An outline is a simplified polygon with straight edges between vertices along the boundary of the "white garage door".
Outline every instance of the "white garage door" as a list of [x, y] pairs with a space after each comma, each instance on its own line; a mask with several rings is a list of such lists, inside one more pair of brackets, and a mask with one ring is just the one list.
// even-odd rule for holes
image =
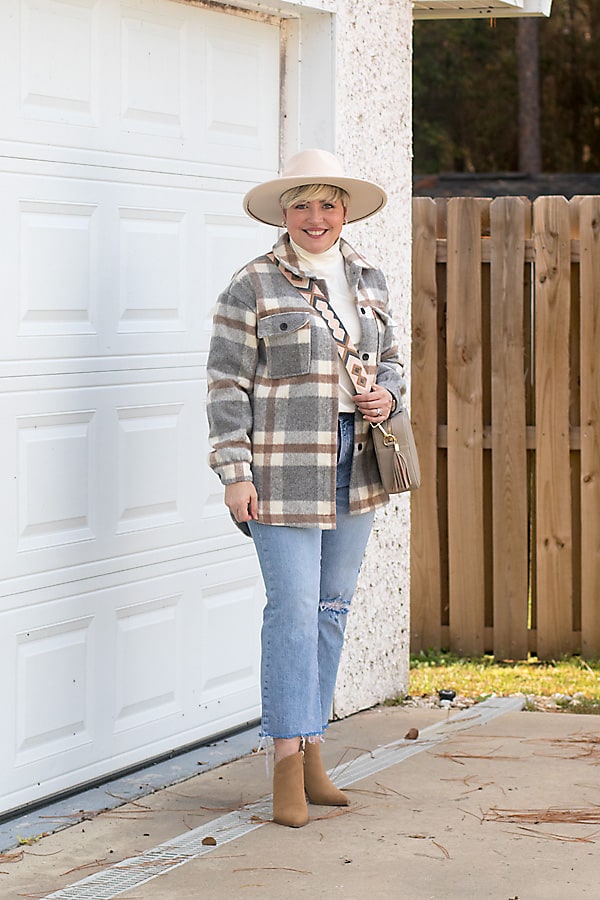
[[276, 22], [239, 17], [166, 0], [1, 0], [0, 7], [0, 428], [0, 679], [3, 703], [0, 773], [1, 808], [5, 811], [258, 717], [258, 647], [262, 589], [252, 548], [225, 516], [218, 481], [206, 466], [205, 363], [214, 298], [238, 265], [267, 247], [272, 234], [241, 214], [241, 198], [249, 186], [277, 171], [279, 122], [279, 29]]

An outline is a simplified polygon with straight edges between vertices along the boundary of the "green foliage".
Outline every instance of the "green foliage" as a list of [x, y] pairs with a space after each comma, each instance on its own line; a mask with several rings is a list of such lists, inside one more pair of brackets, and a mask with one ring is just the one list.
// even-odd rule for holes
[[540, 67], [542, 150], [546, 171], [596, 171], [600, 166], [600, 57], [598, 50], [600, 39], [600, 0], [553, 0], [552, 16], [540, 24]]
[[[417, 174], [447, 171], [516, 171], [518, 167], [518, 71], [516, 47], [517, 23], [515, 19], [484, 20], [415, 21], [413, 82], [414, 118], [414, 169]], [[583, 172], [600, 170], [600, 0], [553, 0], [551, 17], [539, 21], [540, 86], [542, 169], [547, 172]]]
[[496, 170], [516, 168], [516, 107], [517, 75], [514, 50], [516, 35], [516, 23], [509, 19], [501, 20], [496, 28], [490, 28], [488, 21], [466, 20], [416, 21], [414, 30], [413, 101], [415, 172]]

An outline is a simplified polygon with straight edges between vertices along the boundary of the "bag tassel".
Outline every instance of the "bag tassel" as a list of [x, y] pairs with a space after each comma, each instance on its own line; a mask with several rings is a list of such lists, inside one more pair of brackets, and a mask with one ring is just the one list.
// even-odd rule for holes
[[394, 455], [394, 484], [396, 492], [401, 492], [409, 489], [410, 481], [408, 466], [404, 455], [397, 451]]

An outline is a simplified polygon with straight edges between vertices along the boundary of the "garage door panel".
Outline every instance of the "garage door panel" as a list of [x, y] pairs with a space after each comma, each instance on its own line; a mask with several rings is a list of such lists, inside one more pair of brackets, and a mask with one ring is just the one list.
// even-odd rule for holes
[[[226, 580], [203, 590], [202, 621], [199, 631], [202, 666], [202, 676], [199, 681], [204, 701], [216, 700], [220, 702], [224, 696], [251, 688], [256, 672], [253, 658], [248, 655], [246, 644], [249, 635], [256, 637], [255, 605], [253, 601], [256, 585], [252, 582], [241, 580], [230, 580], [231, 575]], [[218, 648], [228, 646], [232, 658], [224, 660]]]
[[173, 596], [150, 600], [121, 608], [116, 611], [115, 632], [116, 656], [115, 701], [114, 732], [124, 732], [169, 716], [185, 714], [183, 691], [184, 674], [181, 665], [184, 636], [182, 632], [184, 615], [181, 610], [183, 599], [181, 593]]
[[92, 541], [97, 537], [98, 525], [96, 505], [92, 487], [97, 461], [95, 457], [95, 441], [96, 412], [91, 410], [77, 410], [17, 417], [17, 452], [16, 469], [17, 495], [16, 513], [17, 537], [16, 553], [21, 554], [36, 550]]
[[[255, 561], [251, 556], [232, 565], [229, 559], [205, 567], [148, 578], [109, 588], [99, 580], [89, 590], [68, 597], [41, 591], [35, 604], [0, 614], [1, 647], [0, 678], [8, 687], [4, 695], [5, 722], [10, 723], [0, 747], [0, 789], [3, 809], [61, 790], [72, 784], [129, 765], [135, 759], [164, 753], [175, 746], [258, 716], [259, 710], [258, 671], [258, 631], [264, 592]], [[227, 674], [214, 636], [222, 640], [226, 628], [238, 654], [233, 674]]]
[[185, 437], [180, 422], [184, 403], [166, 404], [123, 408], [117, 409], [118, 425], [117, 450], [119, 473], [117, 498], [118, 506], [116, 532], [122, 534], [184, 522], [183, 483], [181, 476], [185, 470], [181, 464]]
[[[148, 167], [160, 170], [159, 159], [176, 160], [193, 169], [197, 162], [262, 170], [278, 169], [279, 100], [279, 30], [277, 24], [238, 18], [166, 0], [140, 0], [136, 3], [104, 0], [7, 0], [0, 8], [0, 71], [6, 73], [2, 95], [3, 135], [5, 139], [104, 152], [114, 157], [123, 154], [140, 156]], [[107, 164], [120, 165], [114, 158]]]
[[139, 133], [189, 139], [189, 130], [186, 126], [185, 119], [190, 110], [193, 84], [188, 82], [189, 60], [189, 27], [185, 20], [184, 11], [173, 11], [171, 5], [161, 4], [164, 13], [151, 12], [142, 5], [137, 8], [124, 4], [121, 13], [121, 107], [120, 111], [121, 129]]
[[0, 394], [0, 419], [3, 435], [15, 435], [15, 440], [5, 440], [2, 457], [9, 475], [0, 481], [0, 501], [11, 526], [7, 539], [0, 544], [0, 561], [4, 579], [23, 574], [61, 569], [63, 578], [70, 577], [67, 570], [86, 563], [214, 537], [214, 519], [221, 519], [221, 531], [227, 527], [226, 517], [212, 497], [213, 518], [205, 521], [203, 498], [214, 494], [218, 481], [206, 466], [207, 446], [202, 400], [205, 388], [200, 380], [154, 384], [130, 384], [52, 392]]
[[71, 178], [0, 173], [0, 188], [4, 201], [0, 208], [0, 225], [6, 237], [6, 251], [0, 264], [0, 274], [10, 302], [3, 311], [4, 326], [0, 334], [0, 352], [3, 360], [126, 356], [207, 351], [211, 317], [216, 297], [242, 262], [264, 251], [265, 243], [272, 240], [272, 233], [239, 213], [245, 186], [212, 185], [191, 178], [177, 190], [163, 185], [91, 179], [89, 169], [84, 179], [74, 166]]
[[0, 503], [4, 512], [3, 539], [0, 543], [0, 563], [3, 575], [0, 594], [8, 596], [18, 585], [11, 580], [35, 574], [46, 583], [65, 582], [95, 573], [139, 565], [135, 555], [142, 554], [145, 565], [169, 551], [172, 555], [212, 552], [223, 540], [230, 546], [249, 543], [234, 526], [223, 503], [222, 485], [205, 463], [208, 453], [207, 427], [202, 405], [206, 390], [204, 379], [193, 379], [185, 382], [112, 385], [29, 394], [20, 392], [0, 393], [0, 426], [6, 438], [0, 446]]
[[116, 329], [119, 334], [132, 333], [138, 334], [153, 331], [173, 333], [186, 331], [186, 308], [190, 303], [190, 262], [185, 241], [188, 215], [183, 211], [155, 210], [130, 208], [119, 210], [119, 306]]
[[40, 201], [20, 199], [16, 210], [19, 224], [18, 267], [15, 278], [19, 285], [19, 319], [17, 330], [19, 336], [73, 334], [93, 334], [97, 332], [98, 296], [98, 279], [95, 261], [98, 257], [97, 206], [92, 204]]
[[90, 720], [92, 679], [90, 669], [90, 648], [94, 619], [89, 616], [23, 632], [17, 634], [16, 725], [16, 766], [22, 766], [43, 760], [49, 756], [62, 754], [92, 743], [93, 733]]
[[222, 160], [234, 165], [240, 157], [240, 146], [248, 165], [276, 169], [278, 164], [276, 146], [272, 139], [279, 126], [277, 113], [279, 98], [274, 95], [273, 87], [278, 84], [279, 74], [275, 69], [278, 56], [279, 32], [274, 27], [267, 31], [257, 23], [243, 23], [234, 20], [226, 29], [222, 23], [223, 17], [217, 17], [220, 24], [206, 35], [206, 56], [203, 75], [204, 94], [206, 107], [206, 121], [201, 133], [206, 145], [207, 158], [215, 162]]
[[[14, 46], [20, 50], [20, 112], [25, 117], [40, 120], [91, 126], [98, 125], [98, 4], [97, 0], [77, 0], [66, 2], [59, 0], [25, 0], [13, 21], [18, 31], [18, 42]], [[64, 47], [70, 48], [68, 55], [63, 52]]]

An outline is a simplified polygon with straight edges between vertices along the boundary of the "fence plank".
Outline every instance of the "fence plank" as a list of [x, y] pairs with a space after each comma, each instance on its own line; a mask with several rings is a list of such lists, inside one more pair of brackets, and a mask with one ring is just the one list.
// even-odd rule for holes
[[437, 461], [438, 323], [436, 269], [436, 221], [438, 212], [434, 200], [420, 197], [413, 202], [413, 265], [411, 414], [421, 468], [422, 486], [411, 498], [411, 635], [413, 652], [441, 645], [441, 616], [440, 549], [437, 490]]
[[600, 337], [600, 197], [588, 197], [580, 200], [581, 368], [581, 520], [582, 534], [581, 557], [581, 582], [582, 652], [590, 658], [600, 658], [600, 507], [600, 363], [599, 359]]
[[484, 649], [484, 588], [482, 423], [481, 320], [481, 232], [482, 200], [473, 198], [450, 199], [448, 206], [447, 277], [448, 456], [448, 505], [450, 638], [452, 650], [463, 655], [481, 654]]
[[572, 565], [572, 628], [573, 632], [572, 651], [581, 651], [581, 595], [582, 591], [581, 578], [581, 460], [580, 445], [573, 453], [574, 433], [580, 433], [581, 398], [580, 394], [581, 366], [580, 354], [581, 348], [581, 303], [579, 258], [574, 260], [573, 247], [576, 242], [579, 247], [580, 197], [573, 197], [568, 203], [571, 237], [571, 255], [569, 349], [569, 402], [571, 487]]
[[500, 659], [522, 659], [528, 655], [528, 527], [526, 425], [524, 367], [525, 353], [523, 327], [524, 316], [523, 276], [525, 249], [525, 204], [520, 198], [497, 198], [491, 205], [491, 285], [492, 403], [492, 503], [493, 525], [493, 625], [494, 655]]
[[534, 203], [534, 238], [536, 257], [535, 343], [536, 417], [537, 442], [536, 459], [537, 573], [537, 646], [539, 658], [555, 658], [572, 650], [572, 572], [571, 493], [569, 447], [569, 371], [570, 229], [568, 203], [563, 197], [540, 197]]

